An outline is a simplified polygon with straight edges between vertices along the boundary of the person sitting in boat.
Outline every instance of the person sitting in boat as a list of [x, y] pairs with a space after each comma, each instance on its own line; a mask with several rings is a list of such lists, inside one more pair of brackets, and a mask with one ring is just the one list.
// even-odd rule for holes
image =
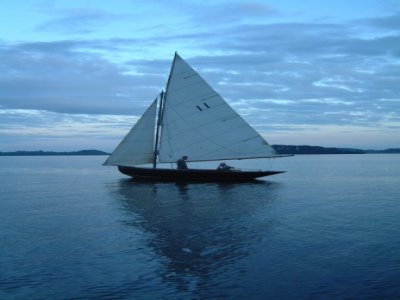
[[188, 169], [186, 161], [189, 158], [186, 156], [182, 156], [182, 158], [178, 159], [176, 163], [177, 165], [177, 169]]
[[234, 167], [230, 166], [223, 162], [222, 164], [221, 162], [217, 168], [217, 170], [224, 171], [228, 171], [234, 169]]

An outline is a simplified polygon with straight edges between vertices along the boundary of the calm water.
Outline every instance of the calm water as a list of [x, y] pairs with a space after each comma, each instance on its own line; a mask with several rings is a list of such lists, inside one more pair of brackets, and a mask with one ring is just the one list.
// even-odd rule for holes
[[250, 161], [252, 165], [289, 171], [257, 183], [237, 184], [208, 184], [140, 183], [129, 180], [111, 167], [100, 166], [105, 157], [0, 157], [0, 299], [270, 299], [400, 299], [400, 155], [324, 155], [320, 156], [299, 156], [272, 161]]

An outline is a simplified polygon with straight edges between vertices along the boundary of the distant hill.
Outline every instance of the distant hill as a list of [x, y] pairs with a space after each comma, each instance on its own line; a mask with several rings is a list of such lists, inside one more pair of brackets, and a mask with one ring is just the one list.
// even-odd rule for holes
[[396, 154], [400, 153], [400, 148], [390, 148], [392, 149], [378, 150], [365, 150], [366, 153], [373, 154]]
[[109, 153], [97, 150], [84, 150], [68, 152], [62, 152], [44, 151], [41, 150], [37, 151], [26, 151], [4, 152], [0, 152], [0, 156], [76, 156], [95, 155], [109, 155]]
[[309, 154], [369, 154], [388, 153], [386, 154], [400, 153], [400, 149], [373, 150], [365, 150], [349, 148], [329, 148], [317, 146], [299, 145], [271, 145], [279, 154], [285, 154], [289, 155], [294, 154], [294, 155]]

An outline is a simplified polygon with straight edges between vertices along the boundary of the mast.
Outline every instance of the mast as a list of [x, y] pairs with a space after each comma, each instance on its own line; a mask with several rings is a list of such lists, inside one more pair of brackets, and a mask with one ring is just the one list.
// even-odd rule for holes
[[164, 96], [164, 92], [162, 89], [160, 96], [159, 108], [158, 113], [156, 129], [156, 133], [154, 150], [153, 161], [153, 168], [156, 168], [157, 163], [158, 151], [159, 138], [163, 112], [163, 104]]
[[154, 152], [153, 164], [153, 168], [156, 168], [157, 163], [157, 159], [159, 151], [158, 147], [159, 147], [160, 130], [162, 123], [164, 107], [165, 101], [167, 97], [166, 96], [172, 72], [175, 64], [176, 58], [178, 54], [175, 52], [174, 58], [171, 67], [166, 86], [166, 90], [165, 94], [163, 90], [162, 89], [160, 96], [160, 103], [159, 107], [157, 123], [156, 130], [156, 134]]

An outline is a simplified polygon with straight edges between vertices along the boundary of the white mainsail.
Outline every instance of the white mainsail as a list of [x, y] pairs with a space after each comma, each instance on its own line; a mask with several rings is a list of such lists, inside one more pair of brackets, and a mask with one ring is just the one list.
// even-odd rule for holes
[[270, 157], [278, 156], [273, 148], [244, 120], [226, 103], [224, 99], [181, 58], [176, 53], [172, 67], [165, 97], [163, 113], [159, 158], [159, 162], [174, 162], [183, 155], [187, 155], [190, 161], [202, 161], [236, 159]]
[[154, 155], [154, 147], [155, 123], [157, 107], [157, 99], [156, 99], [137, 122], [105, 162], [104, 165], [122, 165], [127, 166], [132, 165], [152, 163]]

